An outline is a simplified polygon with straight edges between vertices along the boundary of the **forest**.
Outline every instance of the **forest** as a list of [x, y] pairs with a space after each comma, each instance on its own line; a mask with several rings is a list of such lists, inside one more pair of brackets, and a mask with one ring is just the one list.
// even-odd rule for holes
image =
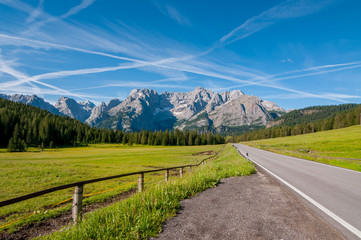
[[310, 107], [288, 113], [275, 120], [280, 122], [280, 124], [275, 126], [254, 131], [231, 137], [233, 141], [237, 142], [242, 141], [248, 141], [262, 139], [281, 137], [297, 135], [329, 130], [347, 127], [358, 124], [360, 124], [361, 105], [357, 104], [345, 104], [341, 105], [321, 106]]
[[225, 138], [217, 134], [207, 133], [200, 134], [195, 131], [187, 131], [173, 130], [159, 131], [143, 130], [139, 132], [126, 132], [121, 130], [93, 128], [79, 121], [69, 117], [56, 115], [41, 109], [20, 103], [17, 103], [0, 98], [0, 147], [7, 147], [9, 151], [26, 151], [28, 147], [37, 147], [42, 150], [45, 147], [58, 147], [87, 145], [93, 143], [119, 143], [131, 145], [133, 144], [154, 145], [161, 145], [165, 146], [172, 145], [185, 146], [221, 144], [225, 142]]

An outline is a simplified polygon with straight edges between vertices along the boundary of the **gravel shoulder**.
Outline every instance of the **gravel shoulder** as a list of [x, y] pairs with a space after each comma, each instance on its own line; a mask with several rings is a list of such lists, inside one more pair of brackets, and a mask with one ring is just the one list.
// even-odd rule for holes
[[339, 233], [320, 218], [309, 210], [294, 196], [290, 193], [275, 180], [268, 176], [261, 170], [254, 175], [243, 177], [235, 177], [222, 180], [217, 187], [204, 191], [191, 199], [187, 199], [181, 202], [181, 208], [176, 217], [172, 218], [167, 221], [157, 239], [343, 239]]

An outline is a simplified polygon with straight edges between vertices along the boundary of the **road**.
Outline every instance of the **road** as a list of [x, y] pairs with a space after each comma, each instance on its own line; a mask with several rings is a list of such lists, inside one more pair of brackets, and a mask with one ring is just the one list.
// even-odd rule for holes
[[327, 221], [344, 235], [346, 239], [361, 239], [361, 172], [354, 171], [301, 159], [282, 155], [239, 144], [233, 144], [244, 156], [247, 152], [251, 161], [278, 179], [300, 198], [313, 210], [317, 212]]
[[311, 240], [315, 239], [330, 240], [343, 240], [342, 235], [328, 224], [306, 208], [296, 197], [291, 194], [273, 178], [267, 174], [261, 168], [257, 173], [249, 176], [225, 178], [216, 187], [208, 189], [189, 199], [181, 201], [181, 207], [176, 216], [168, 220], [164, 226], [162, 231], [156, 239], [159, 240], [187, 240], [192, 239], [203, 240], [250, 240], [282, 239], [289, 240]]

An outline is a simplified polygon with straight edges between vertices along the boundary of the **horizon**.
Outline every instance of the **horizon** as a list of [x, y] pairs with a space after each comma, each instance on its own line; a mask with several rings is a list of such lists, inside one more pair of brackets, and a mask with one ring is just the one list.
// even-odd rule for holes
[[145, 88], [163, 92], [191, 92], [198, 86], [217, 92], [239, 90], [248, 95], [253, 95], [276, 104], [285, 109], [298, 109], [310, 106], [350, 103], [361, 103], [361, 88], [356, 85], [360, 82], [361, 70], [361, 17], [358, 12], [361, 2], [354, 0], [326, 0], [316, 1], [304, 0], [272, 1], [258, 0], [251, 3], [228, 0], [219, 5], [216, 1], [199, 2], [185, 1], [174, 1], [170, 2], [155, 0], [144, 2], [140, 5], [133, 1], [112, 1], [107, 3], [93, 0], [85, 0], [61, 2], [39, 1], [10, 1], [0, 0], [0, 52], [0, 92], [9, 95], [15, 94], [36, 95], [53, 104], [62, 96], [70, 97], [80, 102], [89, 100], [97, 105], [115, 98], [124, 100], [134, 88]]

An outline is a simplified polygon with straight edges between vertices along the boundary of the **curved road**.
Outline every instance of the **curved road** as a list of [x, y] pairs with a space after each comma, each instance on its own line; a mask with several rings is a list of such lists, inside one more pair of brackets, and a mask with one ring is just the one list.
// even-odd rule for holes
[[247, 152], [251, 161], [268, 172], [294, 191], [306, 205], [317, 212], [326, 220], [335, 227], [348, 239], [361, 239], [361, 172], [346, 169], [318, 163], [301, 159], [278, 154], [262, 150], [239, 144], [233, 144], [244, 156]]

